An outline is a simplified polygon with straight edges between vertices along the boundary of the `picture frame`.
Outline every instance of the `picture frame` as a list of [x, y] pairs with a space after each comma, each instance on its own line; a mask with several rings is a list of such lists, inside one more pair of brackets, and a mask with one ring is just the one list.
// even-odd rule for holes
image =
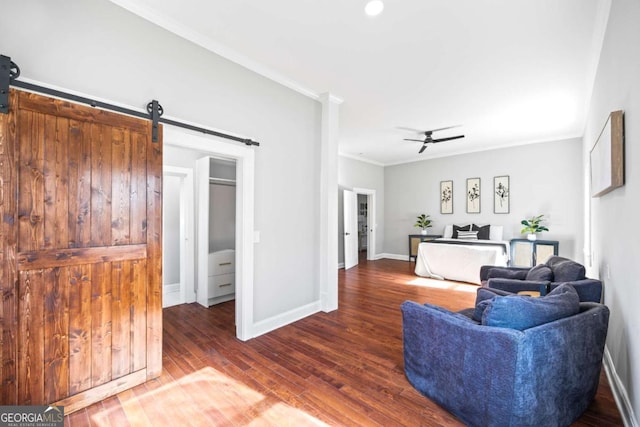
[[503, 176], [498, 176], [494, 177], [493, 187], [494, 201], [494, 214], [506, 214], [510, 213], [510, 180], [508, 175]]
[[590, 175], [591, 197], [600, 197], [624, 185], [624, 113], [621, 109], [610, 113], [600, 134], [590, 152]]
[[481, 181], [479, 177], [477, 178], [468, 178], [466, 181], [466, 212], [470, 214], [480, 213], [481, 209]]
[[440, 181], [440, 214], [453, 214], [453, 180]]

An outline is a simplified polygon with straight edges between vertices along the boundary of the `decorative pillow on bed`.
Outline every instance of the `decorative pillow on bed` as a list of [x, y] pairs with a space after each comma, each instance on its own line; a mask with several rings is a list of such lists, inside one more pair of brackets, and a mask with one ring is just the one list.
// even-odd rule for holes
[[525, 280], [538, 281], [553, 281], [553, 271], [548, 267], [542, 264], [535, 266], [528, 271]]
[[471, 229], [478, 232], [477, 237], [480, 240], [489, 240], [490, 238], [490, 230], [491, 226], [490, 225], [480, 226], [473, 224]]
[[482, 315], [482, 325], [523, 330], [574, 315], [579, 312], [579, 297], [572, 285], [562, 284], [544, 297], [537, 298], [515, 295], [501, 297], [497, 296], [488, 301], [487, 305]]
[[471, 231], [472, 229], [472, 225], [470, 224], [468, 225], [461, 226], [455, 225], [453, 225], [453, 228], [452, 237], [450, 238], [457, 239], [459, 238], [458, 233], [460, 230], [465, 231]]
[[458, 230], [457, 235], [458, 233], [458, 239], [461, 240], [478, 240], [478, 231], [468, 231]]

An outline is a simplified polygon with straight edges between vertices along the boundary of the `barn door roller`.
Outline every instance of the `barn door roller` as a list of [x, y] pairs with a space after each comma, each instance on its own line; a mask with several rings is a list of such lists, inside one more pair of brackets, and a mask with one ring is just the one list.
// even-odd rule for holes
[[12, 80], [16, 79], [19, 75], [20, 71], [17, 65], [11, 61], [11, 58], [0, 54], [0, 113], [8, 114], [9, 110], [9, 87]]

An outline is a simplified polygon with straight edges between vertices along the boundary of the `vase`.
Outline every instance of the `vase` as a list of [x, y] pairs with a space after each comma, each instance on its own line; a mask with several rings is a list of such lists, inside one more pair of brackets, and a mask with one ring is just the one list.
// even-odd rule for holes
[[427, 231], [426, 229], [422, 229], [421, 231], [421, 235], [427, 235]]
[[531, 241], [535, 241], [537, 239], [537, 235], [534, 233], [530, 233], [527, 235], [527, 239]]

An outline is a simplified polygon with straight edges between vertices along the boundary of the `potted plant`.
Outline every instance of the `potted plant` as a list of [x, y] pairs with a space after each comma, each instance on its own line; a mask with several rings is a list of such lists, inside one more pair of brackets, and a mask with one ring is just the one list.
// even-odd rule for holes
[[527, 234], [527, 239], [532, 241], [537, 239], [536, 233], [545, 231], [549, 231], [549, 229], [541, 223], [544, 221], [544, 215], [539, 215], [531, 218], [522, 220], [521, 223], [524, 226], [521, 231], [522, 234]]
[[431, 219], [429, 219], [429, 215], [423, 214], [422, 214], [417, 217], [417, 222], [413, 225], [416, 227], [421, 228], [421, 234], [426, 235], [427, 233], [427, 228], [431, 228]]

